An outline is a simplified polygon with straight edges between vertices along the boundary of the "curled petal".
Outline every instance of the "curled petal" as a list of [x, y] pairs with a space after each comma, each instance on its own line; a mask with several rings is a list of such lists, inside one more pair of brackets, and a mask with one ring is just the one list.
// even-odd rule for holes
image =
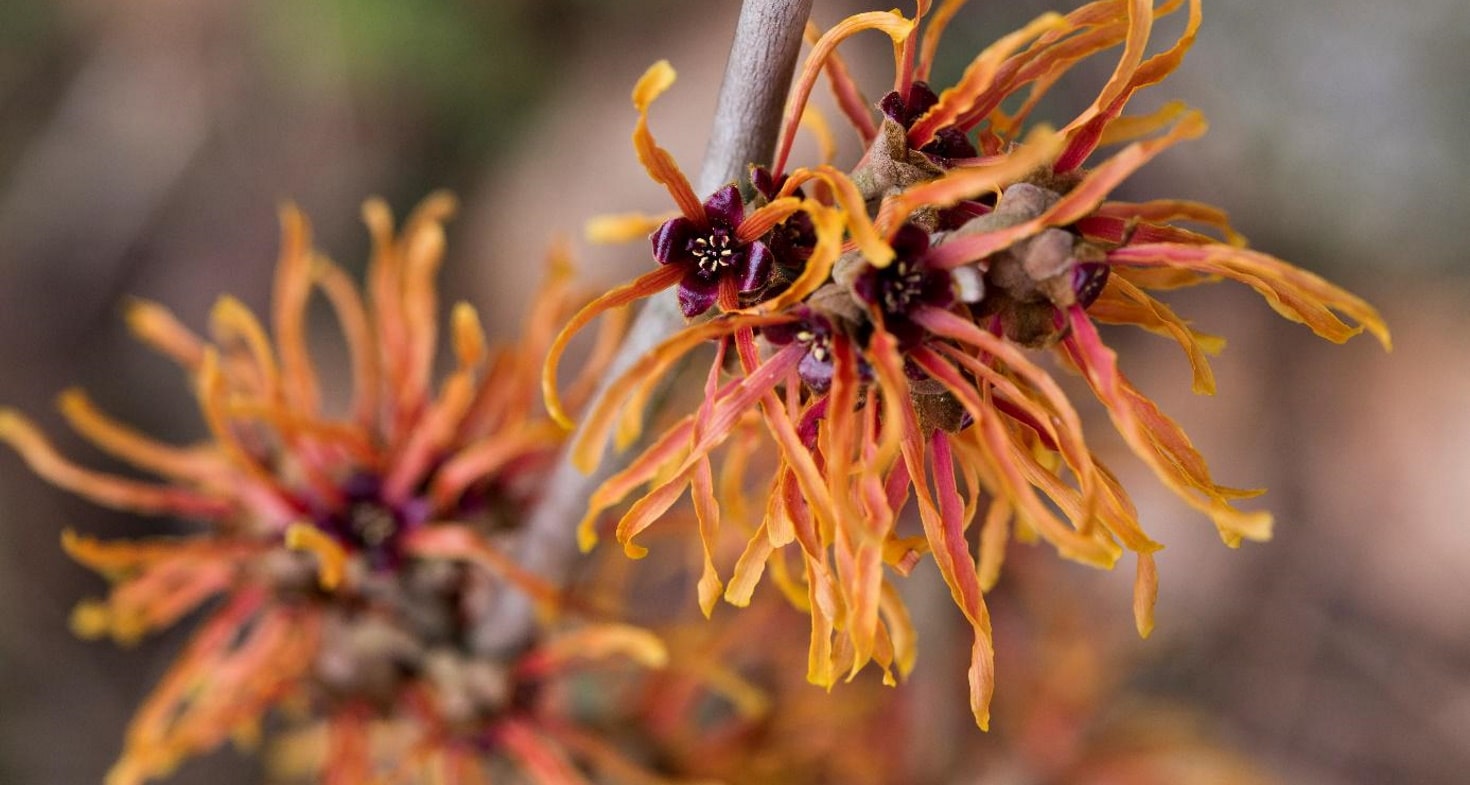
[[630, 282], [615, 288], [589, 303], [576, 313], [557, 336], [548, 350], [542, 373], [542, 389], [548, 412], [556, 422], [569, 430], [574, 424], [562, 403], [556, 384], [557, 372], [561, 356], [572, 337], [597, 316], [607, 311], [624, 306], [674, 285], [685, 273], [677, 266], [662, 266]]
[[951, 20], [965, 4], [966, 0], [944, 0], [936, 12], [931, 16], [924, 31], [917, 62], [914, 69], [913, 78], [918, 81], [928, 81], [938, 46], [943, 32]]
[[[1116, 88], [1120, 74], [1129, 58], [1127, 52], [1108, 88], [1095, 106], [1099, 110], [1086, 112], [1063, 130], [1070, 136], [1069, 147], [1058, 160], [1055, 168], [1056, 172], [1069, 172], [1081, 165], [1096, 147], [1107, 128], [1118, 116], [1133, 93], [1143, 87], [1157, 83], [1178, 67], [1184, 56], [1192, 46], [1201, 20], [1201, 0], [1189, 0], [1189, 17], [1182, 35], [1171, 48], [1152, 57], [1135, 68], [1121, 88]], [[1129, 42], [1128, 49], [1132, 49], [1135, 28], [1142, 23], [1136, 17], [1130, 19]], [[1147, 6], [1149, 0], [1133, 0]], [[1145, 29], [1142, 34], [1145, 39], [1148, 33]], [[1102, 100], [1110, 96], [1110, 102]]]
[[665, 187], [685, 218], [701, 225], [706, 219], [703, 206], [694, 193], [687, 179], [669, 153], [658, 145], [648, 127], [648, 111], [652, 102], [672, 85], [677, 75], [667, 60], [660, 60], [649, 67], [636, 84], [631, 97], [640, 117], [633, 133], [633, 142], [639, 159], [652, 179]]
[[[853, 241], [869, 263], [876, 267], [886, 267], [894, 258], [893, 251], [884, 241], [882, 235], [868, 216], [865, 199], [860, 191], [847, 174], [829, 165], [822, 165], [814, 168], [805, 168], [793, 171], [782, 189], [782, 195], [788, 195], [805, 182], [816, 179], [830, 186], [839, 205]], [[817, 226], [819, 241], [823, 237], [818, 213], [813, 209], [808, 210]]]
[[285, 535], [285, 544], [290, 549], [310, 552], [318, 558], [318, 577], [321, 588], [327, 591], [332, 591], [340, 584], [345, 574], [347, 558], [346, 552], [338, 542], [311, 524], [296, 523], [289, 525]]
[[[877, 128], [873, 119], [869, 103], [862, 95], [845, 62], [835, 50], [829, 54], [823, 68], [828, 78], [830, 88], [840, 110], [857, 131], [865, 147], [870, 144], [877, 134]], [[809, 45], [813, 45], [820, 39], [821, 33], [812, 23], [808, 22], [805, 31], [805, 39]]]
[[783, 174], [799, 122], [816, 79], [832, 51], [845, 39], [862, 30], [878, 30], [888, 35], [897, 46], [911, 34], [914, 23], [896, 11], [886, 12], [875, 11], [856, 14], [844, 19], [821, 36], [814, 45], [802, 70], [795, 81], [787, 102], [782, 134], [778, 141], [772, 172], [776, 175]]

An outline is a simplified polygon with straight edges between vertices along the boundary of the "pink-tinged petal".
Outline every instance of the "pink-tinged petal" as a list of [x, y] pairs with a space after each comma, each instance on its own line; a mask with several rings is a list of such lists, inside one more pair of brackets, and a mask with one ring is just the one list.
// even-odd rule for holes
[[[1233, 228], [1225, 211], [1212, 205], [1188, 200], [1160, 199], [1137, 203], [1114, 201], [1106, 201], [1097, 208], [1096, 215], [1123, 219], [1127, 221], [1163, 224], [1181, 221], [1200, 223], [1218, 230], [1222, 233], [1227, 244], [1237, 247], [1244, 247], [1247, 243], [1246, 238]], [[1133, 243], [1148, 242], [1135, 237]], [[1181, 104], [1181, 115], [1184, 110]]]
[[1211, 478], [1204, 461], [1175, 422], [1162, 414], [1152, 402], [1134, 389], [1116, 368], [1116, 354], [1102, 343], [1093, 324], [1082, 309], [1074, 307], [1067, 311], [1072, 332], [1061, 344], [1067, 357], [1082, 370], [1094, 393], [1107, 409], [1116, 429], [1136, 455], [1150, 467], [1161, 481], [1192, 507], [1210, 516], [1225, 542], [1233, 547], [1238, 546], [1242, 539], [1265, 540], [1270, 538], [1272, 516], [1266, 512], [1243, 512], [1231, 506], [1228, 500], [1255, 494], [1217, 485]]
[[923, 39], [919, 48], [917, 60], [913, 70], [913, 80], [929, 81], [936, 52], [944, 31], [948, 24], [964, 4], [966, 0], [945, 0], [929, 19], [923, 33]]
[[746, 253], [746, 258], [738, 283], [739, 292], [744, 293], [756, 291], [765, 286], [768, 281], [775, 257], [763, 242], [757, 241], [748, 246]]
[[1133, 609], [1137, 629], [1141, 638], [1148, 638], [1154, 627], [1154, 613], [1158, 595], [1158, 577], [1155, 559], [1152, 553], [1142, 552], [1137, 555], [1137, 568], [1134, 589]]
[[[1009, 136], [1046, 93], [1075, 64], [1122, 41], [1126, 33], [1125, 13], [1117, 0], [1099, 0], [1068, 13], [1064, 28], [1043, 35], [1024, 51], [1007, 59], [1001, 66], [992, 85], [958, 121], [959, 126], [968, 130], [988, 118], [994, 120], [1002, 136]], [[1033, 83], [1025, 102], [1012, 117], [1006, 118], [998, 108], [1002, 102], [1028, 83]], [[1159, 10], [1161, 16], [1171, 3], [1178, 4], [1181, 0], [1168, 0]], [[991, 150], [1001, 149], [999, 144]]]
[[17, 451], [30, 468], [49, 483], [103, 506], [150, 515], [177, 515], [208, 520], [222, 520], [236, 508], [231, 500], [184, 488], [165, 485], [153, 485], [82, 468], [62, 456], [32, 422], [14, 410], [0, 409], [0, 442], [6, 442]]
[[241, 589], [205, 623], [130, 722], [123, 754], [106, 779], [110, 783], [138, 784], [173, 770], [183, 757], [216, 748], [241, 727], [257, 721], [299, 679], [315, 655], [319, 629], [314, 615], [287, 609], [263, 609], [266, 592], [254, 586]]
[[1079, 120], [1092, 117], [1102, 108], [1108, 107], [1126, 91], [1142, 60], [1154, 19], [1153, 0], [1128, 0], [1128, 24], [1123, 53], [1114, 71], [1089, 109], [1083, 112]]
[[[872, 116], [869, 102], [863, 96], [844, 60], [836, 51], [831, 51], [823, 68], [828, 78], [829, 86], [840, 110], [858, 133], [865, 147], [877, 136], [877, 128]], [[819, 40], [821, 32], [809, 21], [804, 32], [807, 43], [813, 45]]]
[[1173, 243], [1189, 245], [1199, 245], [1215, 243], [1218, 239], [1209, 235], [1178, 227], [1144, 222], [1094, 213], [1078, 220], [1071, 227], [1086, 239], [1114, 245], [1160, 243]]
[[931, 109], [914, 122], [908, 133], [909, 144], [915, 148], [921, 148], [933, 140], [938, 130], [952, 125], [974, 106], [976, 100], [993, 84], [1002, 62], [1016, 52], [1027, 42], [1043, 34], [1066, 28], [1066, 20], [1059, 14], [1045, 13], [1021, 29], [1005, 36], [992, 44], [973, 60], [955, 86], [945, 90]]
[[647, 401], [670, 367], [680, 358], [711, 340], [720, 339], [742, 327], [763, 327], [790, 321], [793, 317], [785, 315], [751, 316], [742, 315], [737, 317], [723, 317], [688, 326], [642, 356], [608, 387], [606, 392], [587, 415], [572, 452], [574, 465], [588, 473], [596, 466], [620, 408], [624, 410], [622, 418], [617, 421], [617, 447], [625, 448], [638, 438], [642, 429], [642, 415]]
[[698, 603], [706, 619], [710, 617], [724, 587], [714, 562], [714, 555], [717, 547], [720, 524], [720, 507], [714, 492], [713, 476], [709, 461], [705, 459], [697, 464], [692, 478], [691, 493], [698, 522], [703, 557], [702, 570], [697, 585]]
[[716, 190], [702, 204], [708, 227], [722, 227], [732, 230], [739, 226], [744, 217], [744, 204], [738, 188], [732, 183]]
[[554, 743], [539, 734], [523, 721], [509, 719], [501, 722], [497, 727], [496, 736], [509, 756], [516, 761], [521, 771], [532, 785], [590, 785], [589, 781], [581, 772]]
[[[99, 542], [76, 537], [67, 531], [62, 539], [69, 555], [95, 569], [98, 556], [116, 563], [125, 561], [146, 562], [143, 567], [127, 570], [136, 574], [118, 579], [124, 573], [115, 568], [104, 571], [118, 581], [109, 596], [103, 601], [84, 601], [75, 607], [70, 620], [73, 633], [88, 640], [108, 636], [121, 645], [134, 646], [144, 635], [170, 626], [215, 596], [228, 591], [237, 581], [241, 571], [241, 562], [258, 554], [238, 549], [235, 555], [215, 542], [190, 542], [163, 557], [148, 552], [164, 547], [161, 543]], [[188, 545], [205, 545], [210, 547], [192, 548]]]
[[690, 241], [701, 229], [689, 219], [680, 216], [665, 221], [650, 237], [654, 258], [660, 264], [666, 265], [673, 263], [688, 264], [694, 261], [687, 249]]
[[913, 358], [931, 377], [939, 380], [960, 400], [977, 424], [985, 444], [1000, 488], [997, 494], [1009, 499], [1016, 508], [1025, 512], [1028, 520], [1064, 557], [1102, 568], [1111, 568], [1119, 554], [1095, 538], [1080, 531], [1090, 516], [1077, 515], [1078, 529], [1069, 528], [1048, 509], [1025, 474], [1025, 465], [1030, 456], [1024, 446], [1016, 444], [1014, 436], [1001, 425], [993, 410], [986, 406], [973, 388], [969, 387], [955, 369], [924, 346], [911, 352]]
[[433, 474], [429, 495], [436, 511], [449, 511], [471, 485], [490, 476], [515, 461], [540, 452], [554, 450], [561, 440], [562, 432], [559, 426], [544, 420], [493, 431], [489, 436], [474, 442], [443, 462]]
[[949, 562], [952, 593], [974, 628], [971, 662], [968, 672], [971, 709], [981, 730], [988, 729], [989, 707], [995, 684], [994, 651], [990, 618], [980, 587], [974, 561], [970, 554], [964, 530], [968, 522], [955, 482], [948, 435], [938, 430], [932, 437], [935, 490], [939, 505], [937, 524], [926, 524], [937, 560], [942, 559]]
[[603, 512], [624, 500], [639, 486], [651, 481], [687, 453], [689, 440], [694, 430], [694, 415], [688, 415], [670, 428], [623, 470], [615, 473], [594, 491], [588, 503], [588, 510], [578, 525], [577, 536], [579, 546], [583, 552], [590, 551], [598, 541], [597, 524]]
[[691, 270], [683, 276], [677, 290], [678, 300], [683, 315], [687, 318], [694, 318], [709, 310], [717, 301], [719, 293], [719, 278], [707, 279], [697, 270]]
[[230, 480], [232, 473], [216, 452], [207, 448], [178, 447], [159, 442], [104, 414], [94, 406], [82, 390], [74, 388], [63, 392], [58, 400], [58, 407], [73, 429], [103, 450], [140, 468], [166, 478], [186, 481], [223, 489], [223, 485]]
[[[1149, 244], [1121, 248], [1109, 253], [1109, 261], [1115, 264], [1187, 269], [1199, 273], [1222, 276], [1244, 283], [1262, 295], [1276, 312], [1287, 319], [1306, 325], [1317, 335], [1337, 343], [1342, 343], [1365, 329], [1372, 333], [1386, 349], [1391, 349], [1391, 338], [1388, 329], [1377, 311], [1365, 301], [1311, 273], [1268, 255], [1227, 245], [1185, 246], [1169, 244]], [[1342, 314], [1357, 323], [1354, 327], [1345, 323], [1335, 314]]]
[[753, 330], [742, 330], [736, 333], [736, 341], [742, 366], [748, 377], [741, 387], [749, 386], [752, 393], [764, 389], [760, 397], [761, 408], [766, 426], [776, 441], [783, 459], [790, 467], [821, 528], [826, 531], [834, 528], [834, 516], [838, 514], [839, 505], [830, 495], [812, 455], [801, 442], [789, 413], [772, 390], [773, 384], [761, 381], [762, 374], [769, 372], [771, 378], [784, 379], [799, 361], [800, 348], [794, 345], [786, 347], [763, 364], [759, 363]]
[[[1057, 161], [1055, 172], [1068, 172], [1080, 166], [1096, 148], [1107, 128], [1121, 113], [1128, 99], [1140, 88], [1157, 83], [1178, 67], [1193, 44], [1201, 19], [1201, 0], [1190, 0], [1189, 17], [1182, 35], [1171, 48], [1152, 57], [1137, 67], [1120, 90], [1113, 93], [1114, 83], [1110, 82], [1108, 91], [1099, 99], [1112, 95], [1111, 102], [1098, 104], [1100, 111], [1085, 113], [1062, 131], [1070, 137], [1068, 148]], [[1132, 37], [1135, 31], [1130, 23], [1130, 39], [1128, 48], [1132, 49]]]
[[1200, 113], [1192, 112], [1184, 116], [1165, 136], [1131, 144], [1089, 172], [1077, 186], [1059, 199], [1038, 217], [1003, 229], [972, 235], [956, 237], [929, 252], [930, 263], [940, 267], [952, 267], [978, 260], [1004, 249], [1049, 227], [1066, 226], [1090, 214], [1102, 203], [1109, 193], [1139, 168], [1179, 141], [1196, 138], [1205, 132], [1207, 126]]

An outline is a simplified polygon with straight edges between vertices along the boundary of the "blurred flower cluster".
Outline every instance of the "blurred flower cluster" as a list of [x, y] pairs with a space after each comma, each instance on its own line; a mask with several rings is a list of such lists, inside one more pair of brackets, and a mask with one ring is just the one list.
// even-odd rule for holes
[[[701, 199], [649, 129], [649, 107], [675, 80], [668, 63], [655, 63], [634, 86], [636, 154], [678, 213], [602, 223], [609, 234], [649, 234], [654, 270], [587, 302], [574, 291], [566, 250], [555, 248], [519, 340], [493, 345], [469, 303], [443, 310], [437, 280], [454, 199], [434, 193], [399, 225], [378, 199], [362, 209], [373, 245], [363, 286], [314, 247], [307, 219], [287, 205], [268, 321], [228, 295], [216, 303], [205, 339], [154, 302], [133, 301], [126, 318], [136, 335], [184, 369], [210, 438], [198, 445], [164, 444], [107, 415], [76, 389], [59, 398], [67, 424], [106, 454], [160, 480], [97, 471], [72, 462], [24, 414], [0, 408], [0, 436], [46, 481], [106, 507], [197, 522], [191, 536], [123, 542], [64, 531], [63, 548], [109, 581], [109, 594], [76, 606], [75, 632], [128, 645], [197, 614], [197, 631], [135, 715], [108, 785], [142, 784], [226, 743], [270, 738], [273, 778], [327, 783], [708, 782], [846, 783], [912, 781], [912, 753], [928, 708], [859, 674], [872, 662], [894, 686], [915, 668], [919, 625], [898, 580], [931, 558], [968, 627], [969, 712], [988, 726], [997, 654], [985, 595], [1026, 596], [1036, 625], [1016, 643], [1039, 654], [1014, 676], [1018, 695], [982, 781], [1004, 781], [1008, 764], [1060, 782], [1181, 781], [1170, 762], [1182, 758], [1210, 781], [1259, 783], [1256, 773], [1199, 735], [1108, 716], [1124, 665], [1086, 628], [1067, 593], [1039, 590], [1054, 574], [1034, 558], [1008, 567], [1016, 595], [997, 586], [1010, 541], [1046, 541], [1066, 558], [1105, 569], [1134, 554], [1136, 628], [1148, 635], [1157, 588], [1155, 551], [1127, 491], [1084, 439], [1082, 419], [1052, 369], [1079, 374], [1125, 443], [1173, 491], [1212, 521], [1227, 544], [1270, 537], [1271, 516], [1234, 505], [1258, 492], [1219, 485], [1183, 431], [1125, 378], [1096, 324], [1131, 324], [1179, 343], [1201, 393], [1214, 392], [1207, 358], [1224, 342], [1198, 331], [1151, 293], [1229, 278], [1253, 287], [1279, 314], [1339, 343], [1366, 329], [1388, 345], [1388, 332], [1372, 306], [1317, 277], [1247, 247], [1219, 209], [1184, 200], [1118, 201], [1109, 195], [1140, 166], [1206, 128], [1199, 114], [1173, 102], [1146, 116], [1123, 115], [1130, 97], [1178, 67], [1200, 24], [1200, 0], [1095, 0], [1065, 15], [1045, 14], [977, 54], [953, 86], [929, 84], [943, 29], [965, 3], [919, 1], [913, 14], [863, 12], [808, 36], [811, 51], [792, 91], [773, 162]], [[637, 453], [596, 488], [583, 519], [560, 522], [591, 550], [611, 509], [623, 509], [613, 533], [627, 555], [643, 557], [656, 537], [674, 559], [595, 561], [592, 577], [562, 585], [530, 572], [512, 556], [538, 503], [563, 491], [547, 482], [563, 448], [580, 468], [593, 469], [609, 441]], [[1094, 101], [1058, 130], [1028, 121], [1039, 101], [1078, 62], [1121, 46], [1119, 61]], [[688, 324], [610, 378], [623, 334], [625, 306], [671, 289]], [[886, 35], [896, 56], [892, 89], [870, 101], [837, 52], [838, 44], [863, 31]], [[638, 611], [649, 587], [691, 584], [706, 618], [722, 600], [748, 609], [708, 625]], [[836, 165], [828, 123], [807, 100], [823, 76], [865, 151], [859, 161]], [[316, 294], [341, 325], [348, 361], [317, 363], [307, 333]], [[531, 598], [536, 622], [509, 648], [491, 610], [511, 595]], [[662, 396], [663, 385], [696, 350], [712, 356], [695, 389]], [[1183, 10], [1188, 17], [1176, 42], [1147, 56], [1155, 20]], [[788, 168], [794, 138], [803, 126], [817, 136], [824, 161]], [[558, 374], [570, 341], [604, 316], [572, 379]], [[699, 549], [697, 577], [688, 574], [680, 543]], [[645, 415], [657, 399], [666, 405], [643, 442]]]
[[[162, 444], [106, 416], [79, 390], [64, 392], [59, 405], [70, 426], [104, 451], [167, 482], [156, 484], [93, 471], [70, 463], [22, 414], [0, 410], [0, 435], [45, 479], [100, 504], [145, 514], [177, 515], [206, 524], [197, 536], [137, 542], [105, 542], [66, 531], [62, 544], [71, 556], [105, 575], [114, 586], [106, 599], [79, 604], [71, 620], [77, 634], [131, 644], [205, 606], [210, 608], [185, 650], [136, 714], [108, 784], [127, 785], [167, 774], [184, 759], [228, 741], [256, 738], [271, 709], [319, 725], [325, 742], [317, 755], [284, 755], [285, 769], [314, 771], [322, 782], [416, 781], [438, 770], [468, 783], [487, 760], [507, 759], [539, 782], [566, 782], [573, 768], [545, 728], [558, 711], [543, 688], [583, 663], [617, 656], [655, 667], [666, 658], [662, 644], [649, 632], [568, 614], [517, 652], [496, 652], [481, 644], [477, 622], [500, 591], [525, 591], [549, 612], [564, 604], [560, 590], [525, 572], [504, 554], [501, 542], [516, 532], [562, 439], [561, 430], [539, 413], [535, 380], [544, 348], [574, 302], [564, 253], [552, 253], [548, 276], [519, 343], [491, 347], [471, 306], [459, 302], [451, 312], [449, 340], [457, 366], [436, 386], [432, 374], [441, 316], [435, 279], [444, 251], [443, 221], [455, 210], [453, 198], [440, 193], [425, 200], [396, 233], [386, 205], [371, 200], [363, 211], [374, 245], [364, 295], [344, 271], [313, 248], [306, 219], [286, 206], [271, 318], [274, 341], [254, 314], [234, 298], [221, 297], [211, 314], [212, 342], [194, 334], [156, 303], [134, 302], [127, 321], [140, 338], [184, 367], [212, 441], [195, 447]], [[314, 290], [323, 294], [341, 323], [351, 359], [350, 402], [332, 414], [306, 341], [307, 305]], [[618, 334], [614, 329], [586, 367], [586, 388], [596, 379]]]
[[[818, 34], [791, 94], [773, 165], [702, 200], [648, 128], [648, 105], [674, 82], [668, 63], [651, 66], [634, 90], [636, 152], [652, 178], [666, 187], [679, 213], [668, 220], [628, 217], [599, 226], [610, 235], [649, 229], [656, 269], [587, 305], [553, 345], [543, 380], [552, 414], [565, 421], [556, 386], [559, 355], [568, 338], [603, 312], [674, 286], [689, 326], [644, 355], [589, 412], [572, 454], [590, 469], [610, 437], [624, 449], [640, 438], [643, 408], [681, 357], [714, 343], [703, 399], [597, 489], [580, 533], [585, 548], [595, 543], [602, 512], [633, 498], [614, 531], [630, 556], [646, 552], [636, 539], [690, 489], [705, 548], [698, 600], [708, 615], [719, 598], [744, 606], [765, 572], [812, 619], [807, 679], [825, 687], [875, 661], [889, 682], [910, 673], [916, 636], [894, 581], [929, 555], [973, 630], [969, 696], [976, 722], [985, 728], [995, 679], [991, 621], [983, 595], [996, 584], [1009, 539], [1046, 540], [1065, 558], [1107, 569], [1134, 553], [1136, 625], [1147, 636], [1157, 592], [1156, 542], [1143, 531], [1128, 493], [1089, 446], [1079, 414], [1043, 360], [1081, 376], [1123, 440], [1169, 489], [1210, 519], [1228, 545], [1270, 537], [1271, 515], [1234, 506], [1261, 492], [1220, 485], [1181, 429], [1126, 378], [1096, 324], [1132, 325], [1174, 340], [1189, 359], [1196, 393], [1215, 390], [1207, 359], [1224, 341], [1198, 331], [1151, 293], [1231, 278], [1258, 291], [1279, 314], [1339, 343], [1367, 328], [1388, 347], [1388, 331], [1371, 305], [1310, 273], [1248, 248], [1218, 208], [1184, 200], [1120, 201], [1108, 197], [1132, 173], [1177, 143], [1206, 130], [1200, 114], [1174, 102], [1147, 116], [1123, 114], [1131, 96], [1174, 71], [1194, 40], [1201, 18], [1200, 1], [1097, 0], [1065, 15], [1047, 13], [977, 54], [956, 83], [938, 90], [928, 82], [943, 30], [963, 3], [919, 4], [913, 19], [896, 11], [859, 13]], [[835, 147], [807, 99], [823, 74], [866, 151], [854, 164], [786, 167], [798, 127], [809, 126], [828, 152]], [[1096, 98], [1060, 129], [1028, 123], [1030, 113], [1058, 80], [1084, 59], [1121, 45], [1121, 56]], [[861, 31], [879, 31], [894, 43], [895, 71], [891, 92], [870, 103], [835, 49]], [[715, 563], [722, 519], [740, 524], [744, 550], [730, 569]], [[1178, 40], [1146, 57], [1155, 20], [1183, 10], [1188, 16]], [[774, 470], [747, 471], [750, 455], [772, 444], [778, 456]], [[912, 499], [922, 526], [918, 533], [905, 528], [903, 512]]]

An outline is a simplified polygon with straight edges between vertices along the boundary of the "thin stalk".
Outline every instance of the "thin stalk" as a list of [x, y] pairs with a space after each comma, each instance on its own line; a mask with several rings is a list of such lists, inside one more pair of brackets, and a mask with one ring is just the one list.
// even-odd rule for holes
[[[746, 0], [742, 6], [718, 99], [712, 131], [695, 189], [702, 198], [725, 184], [745, 177], [747, 168], [752, 162], [770, 163], [812, 0]], [[620, 465], [617, 455], [604, 454], [599, 470], [590, 475], [582, 475], [564, 456], [550, 476], [540, 503], [530, 512], [517, 551], [517, 561], [526, 569], [558, 585], [564, 584], [579, 555], [574, 530], [594, 489]], [[649, 301], [634, 321], [605, 378], [613, 380], [639, 358], [685, 324], [672, 289]], [[529, 642], [534, 622], [529, 598], [517, 591], [506, 591], [476, 630], [475, 646], [483, 651], [517, 651]]]

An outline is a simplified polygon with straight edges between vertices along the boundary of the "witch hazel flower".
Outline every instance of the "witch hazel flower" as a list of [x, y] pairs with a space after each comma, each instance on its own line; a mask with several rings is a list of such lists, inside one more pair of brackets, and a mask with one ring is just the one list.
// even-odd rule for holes
[[745, 211], [738, 188], [732, 184], [719, 189], [702, 203], [702, 219], [679, 216], [664, 223], [651, 237], [654, 258], [659, 264], [671, 266], [684, 271], [677, 288], [681, 311], [690, 318], [704, 314], [720, 297], [721, 289], [733, 287], [739, 295], [758, 293], [765, 285], [771, 272], [773, 256], [769, 248], [759, 240], [741, 242], [739, 234]]
[[[706, 614], [718, 598], [744, 606], [764, 575], [812, 619], [807, 679], [826, 687], [874, 662], [890, 682], [906, 676], [915, 658], [913, 631], [893, 581], [932, 558], [974, 633], [968, 680], [975, 721], [986, 727], [996, 674], [986, 594], [998, 583], [1010, 540], [1045, 541], [1067, 558], [1107, 570], [1133, 554], [1135, 623], [1142, 636], [1152, 630], [1161, 544], [1145, 533], [1128, 492], [1091, 449], [1078, 410], [1046, 366], [1047, 358], [1081, 375], [1128, 446], [1162, 483], [1212, 522], [1227, 545], [1270, 538], [1272, 516], [1236, 505], [1261, 491], [1221, 485], [1181, 428], [1128, 380], [1096, 324], [1127, 324], [1170, 338], [1187, 354], [1197, 393], [1215, 390], [1208, 359], [1224, 342], [1195, 328], [1153, 293], [1230, 278], [1256, 289], [1279, 314], [1339, 343], [1367, 329], [1388, 347], [1389, 333], [1376, 311], [1362, 299], [1269, 255], [1249, 250], [1219, 208], [1185, 200], [1119, 201], [1110, 194], [1138, 169], [1206, 128], [1201, 114], [1174, 102], [1147, 116], [1122, 114], [1136, 91], [1164, 80], [1192, 46], [1201, 18], [1201, 0], [1096, 0], [1065, 14], [1047, 13], [977, 53], [955, 84], [936, 90], [929, 79], [942, 32], [961, 4], [919, 2], [911, 19], [896, 11], [855, 14], [816, 36], [791, 93], [772, 165], [760, 174], [769, 203], [751, 215], [787, 216], [777, 208], [807, 182], [815, 186], [797, 205], [816, 226], [816, 248], [792, 281], [743, 300], [732, 282], [713, 319], [692, 324], [637, 361], [589, 411], [572, 452], [590, 470], [610, 437], [622, 448], [637, 442], [657, 381], [687, 354], [714, 346], [703, 398], [598, 488], [580, 531], [584, 548], [597, 542], [605, 511], [624, 509], [612, 531], [630, 556], [645, 552], [636, 541], [688, 490], [693, 500], [704, 550], [698, 598]], [[828, 164], [786, 169], [814, 85], [825, 75], [841, 111], [867, 148], [847, 170]], [[1036, 104], [1079, 62], [1110, 49], [1120, 50], [1113, 72], [1094, 100], [1060, 129], [1028, 123]], [[895, 78], [886, 98], [870, 106], [837, 54], [838, 45], [867, 30], [882, 33], [895, 45]], [[754, 511], [741, 528], [743, 554], [727, 569], [713, 556], [729, 530], [721, 509]], [[1172, 45], [1147, 55], [1156, 19], [1188, 8], [1182, 35]], [[771, 472], [747, 473], [759, 435], [770, 448]], [[671, 180], [637, 133], [634, 141], [656, 181]], [[601, 299], [620, 306], [643, 296], [624, 286]], [[670, 188], [686, 219], [700, 203]], [[899, 521], [916, 512], [923, 533], [910, 534]], [[544, 377], [553, 410], [557, 396], [552, 363]], [[650, 272], [672, 286], [674, 271]]]
[[[146, 343], [178, 362], [191, 382], [210, 440], [194, 447], [163, 444], [106, 415], [77, 389], [62, 394], [59, 407], [73, 429], [110, 455], [162, 479], [155, 483], [88, 469], [69, 460], [22, 413], [0, 408], [0, 436], [45, 480], [104, 506], [147, 515], [176, 516], [196, 528], [185, 537], [137, 541], [96, 539], [67, 530], [61, 537], [66, 553], [108, 578], [109, 594], [77, 605], [71, 624], [79, 635], [131, 644], [202, 609], [203, 617], [187, 646], [136, 712], [107, 785], [132, 785], [166, 777], [183, 761], [233, 740], [252, 740], [279, 717], [316, 741], [272, 757], [292, 774], [323, 783], [420, 782], [470, 783], [508, 767], [541, 784], [588, 781], [573, 752], [587, 735], [577, 730], [573, 708], [552, 699], [546, 688], [609, 657], [658, 668], [666, 657], [659, 640], [641, 629], [564, 614], [526, 639], [523, 651], [504, 653], [480, 644], [476, 618], [503, 592], [524, 592], [550, 617], [565, 608], [562, 591], [523, 571], [506, 553], [564, 435], [540, 410], [534, 379], [555, 326], [575, 305], [566, 258], [555, 251], [521, 343], [491, 347], [472, 306], [460, 302], [450, 311], [448, 340], [455, 366], [436, 384], [433, 373], [442, 317], [435, 276], [444, 254], [444, 224], [456, 205], [443, 193], [427, 198], [396, 232], [387, 206], [375, 199], [363, 208], [374, 246], [365, 289], [312, 247], [307, 221], [293, 206], [282, 209], [283, 238], [269, 330], [242, 302], [223, 296], [211, 314], [212, 341], [194, 333], [157, 303], [134, 302], [128, 324]], [[340, 412], [326, 403], [329, 388], [307, 348], [305, 316], [313, 293], [324, 295], [345, 331], [351, 368], [350, 400]], [[584, 400], [610, 355], [606, 350], [591, 357], [571, 405]]]

